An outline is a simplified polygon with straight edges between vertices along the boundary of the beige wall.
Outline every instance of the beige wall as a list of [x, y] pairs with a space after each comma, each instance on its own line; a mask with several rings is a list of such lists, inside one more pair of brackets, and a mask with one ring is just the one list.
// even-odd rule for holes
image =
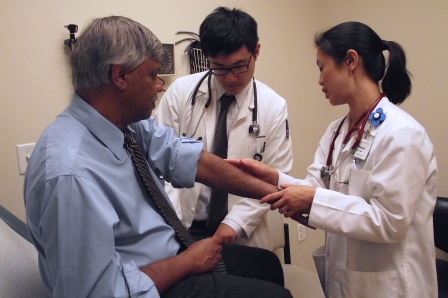
[[[0, 88], [2, 140], [0, 144], [0, 185], [1, 192], [0, 203], [24, 220], [24, 211], [22, 194], [23, 178], [18, 173], [15, 145], [36, 142], [42, 131], [69, 102], [72, 91], [68, 61], [68, 49], [62, 43], [70, 34], [63, 26], [72, 23], [79, 25], [80, 31], [91, 18], [112, 15], [122, 15], [135, 19], [148, 27], [165, 43], [172, 43], [184, 37], [175, 35], [175, 31], [184, 30], [197, 32], [201, 20], [218, 5], [240, 8], [250, 13], [258, 21], [261, 50], [255, 75], [260, 80], [268, 84], [288, 101], [294, 150], [294, 166], [292, 174], [298, 177], [305, 176], [307, 165], [311, 163], [317, 143], [329, 122], [345, 113], [346, 107], [331, 108], [317, 86], [318, 75], [312, 39], [315, 32], [343, 21], [355, 20], [367, 23], [383, 38], [401, 43], [407, 51], [409, 68], [413, 75], [413, 94], [402, 106], [426, 127], [437, 151], [439, 167], [439, 195], [448, 196], [448, 173], [447, 168], [448, 158], [447, 145], [442, 119], [446, 118], [448, 107], [444, 97], [448, 94], [446, 49], [448, 45], [446, 30], [448, 22], [444, 15], [448, 8], [448, 2], [441, 0], [420, 1], [360, 0], [237, 0], [207, 1], [191, 0], [187, 1], [175, 0], [158, 1], [138, 0], [130, 1], [100, 0], [94, 1], [78, 0], [12, 1], [0, 0]], [[310, 252], [323, 243], [323, 232], [307, 230], [307, 240], [300, 242], [292, 241], [293, 263], [314, 271]], [[188, 73], [187, 57], [182, 53], [188, 43], [176, 45], [176, 65], [178, 77]], [[292, 240], [297, 239], [296, 223], [290, 220]], [[167, 84], [171, 82], [176, 77], [168, 77]]]

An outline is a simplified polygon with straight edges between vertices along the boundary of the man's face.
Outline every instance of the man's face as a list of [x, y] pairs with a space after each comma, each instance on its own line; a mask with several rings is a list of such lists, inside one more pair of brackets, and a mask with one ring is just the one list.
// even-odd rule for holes
[[126, 74], [128, 85], [128, 92], [129, 103], [134, 113], [138, 114], [137, 118], [140, 120], [149, 118], [153, 109], [155, 108], [155, 102], [157, 99], [157, 93], [163, 91], [163, 82], [159, 79], [157, 75], [160, 69], [160, 63], [149, 57], [147, 57], [142, 64], [133, 70]]
[[220, 54], [214, 57], [208, 57], [210, 64], [210, 69], [219, 68], [229, 68], [248, 65], [248, 71], [243, 73], [238, 74], [234, 74], [230, 69], [227, 74], [221, 76], [215, 75], [215, 77], [218, 82], [225, 90], [228, 94], [235, 95], [239, 94], [247, 85], [253, 77], [254, 73], [255, 66], [255, 62], [258, 56], [259, 52], [259, 45], [258, 43], [254, 53], [251, 53], [245, 46], [227, 56]]

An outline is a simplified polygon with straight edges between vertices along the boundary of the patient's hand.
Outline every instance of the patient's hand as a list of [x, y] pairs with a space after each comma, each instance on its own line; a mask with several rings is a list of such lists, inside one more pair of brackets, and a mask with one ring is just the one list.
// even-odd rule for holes
[[277, 186], [279, 177], [278, 171], [261, 162], [257, 161], [253, 159], [226, 159], [226, 161], [251, 175], [256, 177], [264, 181], [273, 185]]
[[221, 244], [221, 240], [216, 237], [211, 237], [196, 242], [191, 245], [183, 252], [180, 254], [188, 255], [188, 259], [190, 263], [191, 269], [190, 274], [196, 274], [209, 271], [213, 269], [221, 258], [221, 252], [222, 248], [220, 244]]

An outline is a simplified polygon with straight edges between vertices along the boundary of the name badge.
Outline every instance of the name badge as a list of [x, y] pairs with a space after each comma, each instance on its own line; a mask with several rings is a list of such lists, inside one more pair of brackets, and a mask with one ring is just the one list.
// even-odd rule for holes
[[365, 161], [373, 143], [373, 140], [363, 138], [357, 148], [354, 154], [354, 157], [359, 159]]

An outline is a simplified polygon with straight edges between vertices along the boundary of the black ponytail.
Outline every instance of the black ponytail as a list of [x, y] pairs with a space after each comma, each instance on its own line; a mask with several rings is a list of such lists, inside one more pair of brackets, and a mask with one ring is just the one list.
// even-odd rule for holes
[[[406, 68], [406, 59], [404, 51], [400, 45], [395, 42], [382, 40], [369, 26], [359, 22], [345, 22], [315, 36], [315, 45], [328, 55], [332, 57], [338, 66], [345, 61], [348, 50], [352, 49], [356, 51], [362, 60], [364, 69], [369, 78], [378, 84], [382, 79], [381, 88], [382, 90], [392, 103], [399, 104], [403, 102], [409, 95], [411, 91], [411, 84], [410, 75]], [[384, 49], [389, 51], [389, 58], [388, 65], [386, 65], [383, 53]]]
[[406, 58], [405, 53], [403, 49], [398, 43], [391, 41], [382, 41], [385, 45], [385, 49], [389, 51], [389, 60], [386, 73], [382, 81], [382, 89], [386, 96], [395, 104], [400, 104], [410, 95], [412, 86], [410, 78], [410, 74], [406, 68]]

